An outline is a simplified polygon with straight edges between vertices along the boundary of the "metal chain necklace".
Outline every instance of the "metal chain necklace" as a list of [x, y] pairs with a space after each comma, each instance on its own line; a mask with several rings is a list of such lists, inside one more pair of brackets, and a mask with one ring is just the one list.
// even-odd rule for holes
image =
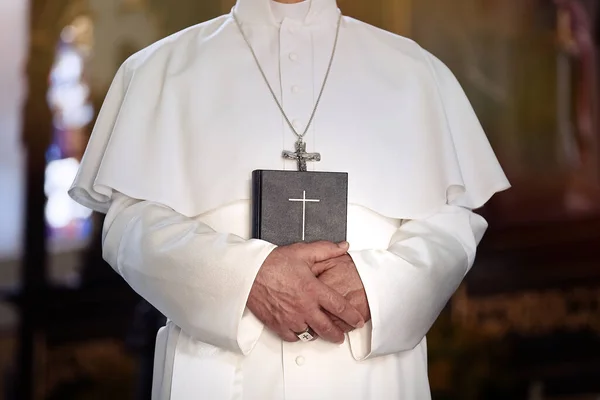
[[295, 151], [283, 151], [282, 156], [283, 158], [297, 161], [299, 171], [306, 171], [306, 161], [320, 161], [321, 157], [320, 153], [307, 153], [304, 138], [313, 122], [315, 116], [330, 74], [337, 47], [342, 19], [342, 14], [339, 15], [336, 31], [335, 39], [331, 56], [321, 89], [318, 96], [314, 107], [305, 130], [300, 134], [295, 128], [285, 112], [283, 107], [267, 78], [266, 74], [260, 63], [256, 54], [234, 11], [232, 14], [239, 30], [244, 39], [271, 94], [287, 124], [297, 138], [295, 145]]

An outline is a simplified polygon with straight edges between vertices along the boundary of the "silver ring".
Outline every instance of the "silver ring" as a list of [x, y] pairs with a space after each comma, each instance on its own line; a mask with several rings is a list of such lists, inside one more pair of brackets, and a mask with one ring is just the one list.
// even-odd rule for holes
[[309, 342], [315, 339], [314, 333], [310, 327], [309, 326], [306, 330], [300, 333], [295, 333], [298, 338], [303, 342]]

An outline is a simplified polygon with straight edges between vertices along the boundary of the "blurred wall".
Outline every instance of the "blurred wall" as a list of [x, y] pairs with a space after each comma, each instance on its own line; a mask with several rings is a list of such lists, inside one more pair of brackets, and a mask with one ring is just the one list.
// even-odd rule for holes
[[[118, 0], [88, 0], [94, 22], [94, 49], [90, 67], [91, 85], [97, 95], [104, 94], [118, 67], [131, 53], [147, 46], [160, 38], [160, 34], [155, 19], [145, 8], [133, 6], [127, 6], [128, 1]], [[134, 4], [138, 2], [128, 2]]]
[[[22, 171], [22, 152], [20, 140], [20, 113], [25, 91], [23, 72], [27, 48], [27, 11], [28, 0], [0, 0], [0, 7], [0, 62], [0, 260], [17, 257], [20, 246], [21, 220], [23, 198]], [[0, 269], [0, 283], [2, 280], [2, 273]]]

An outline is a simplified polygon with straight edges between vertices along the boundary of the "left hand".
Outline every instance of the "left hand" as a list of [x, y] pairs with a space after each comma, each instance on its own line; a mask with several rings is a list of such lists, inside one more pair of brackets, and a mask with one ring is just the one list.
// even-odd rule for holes
[[[350, 255], [344, 253], [344, 255], [314, 264], [311, 268], [312, 272], [317, 276], [319, 280], [346, 298], [350, 303], [354, 307], [362, 314], [365, 322], [371, 320], [370, 310], [365, 290], [362, 281], [354, 263]], [[329, 315], [336, 326], [346, 333], [356, 329], [330, 314]]]

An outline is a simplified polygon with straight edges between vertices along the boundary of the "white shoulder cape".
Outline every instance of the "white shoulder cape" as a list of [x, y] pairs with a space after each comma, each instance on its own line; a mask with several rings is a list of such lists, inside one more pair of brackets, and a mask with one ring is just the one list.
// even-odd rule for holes
[[[253, 169], [281, 169], [282, 141], [271, 137], [269, 131], [282, 126], [281, 117], [230, 17], [224, 16], [173, 35], [134, 55], [121, 66], [105, 99], [78, 174], [69, 193], [76, 201], [100, 212], [107, 212], [114, 190], [134, 198], [161, 203], [186, 216], [196, 216], [230, 203], [250, 198], [250, 177]], [[349, 172], [349, 203], [363, 206], [387, 217], [409, 219], [426, 217], [447, 203], [475, 209], [483, 205], [495, 192], [506, 189], [509, 185], [472, 108], [457, 80], [445, 65], [410, 40], [384, 32], [346, 17], [342, 29], [336, 62], [315, 122], [314, 145], [324, 158], [315, 169]], [[252, 38], [276, 33], [256, 30]]]

